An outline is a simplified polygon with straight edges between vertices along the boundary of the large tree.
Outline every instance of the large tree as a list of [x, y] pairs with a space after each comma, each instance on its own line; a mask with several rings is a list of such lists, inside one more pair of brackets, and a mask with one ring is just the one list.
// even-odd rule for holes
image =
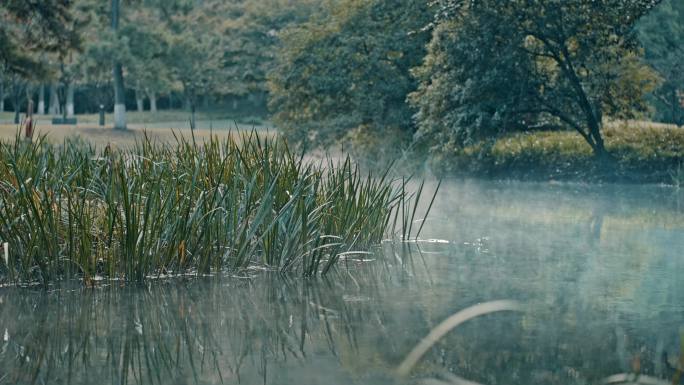
[[3, 0], [0, 4], [0, 64], [7, 71], [33, 76], [33, 72], [44, 71], [43, 63], [40, 56], [41, 52], [58, 52], [64, 54], [79, 44], [79, 37], [78, 31], [81, 22], [74, 18], [71, 12], [72, 0], [51, 0], [37, 1], [15, 0]]
[[673, 123], [680, 126], [684, 126], [684, 1], [678, 0], [666, 0], [650, 14], [639, 23], [639, 37], [645, 49], [647, 62], [655, 68], [663, 80], [662, 84], [653, 94], [656, 110], [656, 119], [669, 123]]
[[14, 123], [19, 125], [20, 121], [20, 107], [22, 103], [26, 100], [27, 92], [30, 85], [28, 81], [25, 77], [20, 74], [15, 72], [11, 74], [10, 81], [10, 94], [12, 102], [14, 109]]
[[281, 41], [279, 37], [284, 29], [304, 23], [323, 8], [321, 0], [246, 0], [239, 2], [222, 2], [218, 9], [222, 17], [219, 26], [223, 36], [220, 49], [222, 53], [220, 66], [225, 80], [216, 90], [225, 95], [231, 96], [233, 100], [246, 97], [255, 99], [255, 104], [263, 104], [263, 97], [268, 93], [267, 75], [274, 67]]
[[411, 98], [419, 113], [420, 134], [456, 144], [513, 127], [518, 128], [542, 122], [557, 122], [578, 132], [586, 141], [598, 157], [604, 157], [606, 152], [601, 130], [604, 116], [629, 117], [647, 108], [643, 95], [654, 87], [655, 77], [639, 60], [640, 51], [634, 33], [635, 23], [658, 4], [659, 0], [509, 0], [442, 0], [439, 5], [432, 42], [425, 63], [416, 72], [422, 86]]
[[49, 56], [62, 60], [80, 45], [80, 30], [87, 20], [82, 19], [74, 10], [74, 2], [69, 0], [51, 0], [39, 1], [7, 0], [0, 3], [0, 70], [10, 79], [12, 99], [15, 112], [15, 122], [18, 123], [20, 106], [28, 97], [32, 97], [32, 87], [31, 82], [48, 80], [57, 76], [55, 68], [45, 57]]
[[129, 12], [126, 25], [122, 27], [121, 33], [127, 41], [127, 55], [124, 61], [129, 75], [129, 83], [134, 87], [138, 111], [142, 111], [145, 97], [149, 98], [151, 112], [157, 112], [157, 97], [161, 94], [168, 92], [172, 86], [172, 78], [166, 58], [169, 53], [169, 35], [168, 27], [159, 8], [148, 4], [139, 4]]
[[327, 15], [293, 28], [283, 34], [284, 43], [270, 81], [271, 99], [270, 103], [277, 124], [290, 139], [296, 142], [311, 142], [315, 145], [327, 145], [356, 136], [364, 137], [364, 141], [376, 140], [376, 144], [387, 144], [401, 137], [409, 137], [413, 134], [412, 112], [406, 102], [406, 95], [415, 89], [416, 83], [409, 70], [420, 63], [430, 34], [421, 31], [432, 17], [425, 0], [371, 0], [365, 1], [347, 0], [332, 6]]
[[174, 82], [179, 85], [190, 111], [190, 126], [194, 129], [196, 122], [196, 111], [200, 95], [210, 96], [221, 81], [219, 70], [219, 66], [221, 55], [218, 49], [221, 37], [216, 26], [219, 21], [210, 4], [200, 4], [191, 9], [176, 14], [169, 20], [171, 33], [168, 39], [168, 49], [166, 53], [165, 60]]

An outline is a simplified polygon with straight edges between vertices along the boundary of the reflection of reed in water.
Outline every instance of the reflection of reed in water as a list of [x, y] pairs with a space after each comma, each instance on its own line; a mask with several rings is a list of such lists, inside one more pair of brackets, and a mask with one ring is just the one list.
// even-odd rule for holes
[[[305, 282], [278, 277], [260, 277], [253, 280], [223, 279], [153, 284], [144, 288], [106, 288], [99, 290], [60, 291], [55, 293], [13, 291], [4, 293], [0, 323], [6, 328], [4, 342], [0, 343], [0, 384], [88, 384], [93, 382], [119, 384], [154, 384], [271, 383], [277, 375], [269, 370], [270, 365], [293, 360], [303, 360], [325, 349], [330, 357], [335, 357], [340, 342], [353, 346], [355, 342], [355, 327], [365, 325], [373, 310], [369, 303], [349, 300], [348, 290], [338, 290], [343, 283], [324, 280]], [[352, 284], [370, 294], [375, 289], [357, 275]]]
[[[127, 384], [318, 384], [334, 378], [336, 384], [394, 384], [393, 370], [430, 330], [456, 310], [507, 295], [526, 304], [524, 313], [506, 312], [483, 316], [460, 325], [427, 350], [410, 374], [423, 378], [437, 377], [449, 383], [459, 378], [486, 384], [575, 385], [599, 383], [604, 377], [625, 371], [616, 352], [618, 325], [630, 338], [624, 340], [625, 359], [630, 360], [639, 353], [641, 376], [673, 378], [656, 370], [653, 359], [661, 359], [658, 352], [667, 351], [672, 363], [679, 350], [679, 334], [671, 335], [681, 324], [681, 315], [669, 299], [660, 305], [627, 311], [623, 306], [605, 306], [605, 299], [579, 290], [590, 287], [592, 276], [581, 269], [587, 259], [565, 258], [568, 245], [544, 251], [554, 263], [528, 263], [517, 249], [504, 250], [494, 239], [481, 244], [464, 245], [429, 242], [384, 245], [386, 257], [357, 269], [358, 260], [342, 261], [354, 271], [340, 270], [328, 279], [303, 280], [265, 274], [249, 279], [234, 278], [162, 281], [144, 287], [62, 290], [50, 294], [13, 289], [0, 293], [0, 336], [7, 329], [5, 341], [0, 341], [0, 384], [28, 383], [73, 384], [108, 383]], [[670, 280], [651, 293], [678, 293], [681, 286], [678, 280]], [[672, 309], [667, 313], [654, 313], [652, 309]]]

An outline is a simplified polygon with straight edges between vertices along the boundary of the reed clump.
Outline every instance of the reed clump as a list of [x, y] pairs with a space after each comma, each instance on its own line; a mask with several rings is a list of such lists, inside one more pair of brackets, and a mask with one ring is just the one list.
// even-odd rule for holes
[[404, 181], [391, 180], [387, 175], [363, 175], [349, 159], [325, 164], [305, 162], [279, 138], [261, 138], [253, 132], [222, 140], [215, 138], [201, 144], [177, 136], [175, 144], [158, 143], [146, 138], [126, 149], [101, 151], [77, 139], [70, 139], [58, 146], [48, 144], [42, 137], [32, 143], [19, 140], [0, 143], [0, 240], [9, 243], [9, 258], [0, 268], [0, 282], [39, 282], [45, 284], [66, 279], [83, 279], [86, 284], [98, 279], [117, 279], [125, 281], [142, 281], [151, 276], [238, 271], [256, 267], [309, 276], [327, 273], [341, 260], [359, 251], [368, 250], [389, 235], [400, 232], [405, 239], [408, 232], [389, 225], [392, 218], [400, 217], [403, 224], [410, 224], [420, 194], [407, 194]]

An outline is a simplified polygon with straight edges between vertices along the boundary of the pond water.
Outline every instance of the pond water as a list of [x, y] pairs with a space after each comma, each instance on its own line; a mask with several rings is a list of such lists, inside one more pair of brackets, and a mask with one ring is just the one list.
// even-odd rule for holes
[[[616, 373], [637, 372], [672, 383], [678, 379], [677, 369], [684, 340], [684, 194], [671, 188], [456, 181], [444, 184], [421, 236], [449, 242], [385, 245], [366, 261], [347, 261], [347, 267], [325, 278], [305, 280], [251, 271], [250, 277], [210, 277], [151, 282], [139, 287], [112, 285], [96, 289], [64, 288], [47, 292], [29, 289], [0, 289], [0, 384], [359, 384], [440, 383], [454, 375], [483, 384], [595, 384]], [[521, 302], [522, 312], [500, 312], [473, 319], [456, 328], [432, 347], [413, 369], [409, 378], [396, 377], [395, 369], [417, 343], [445, 318], [476, 303], [504, 299]]]

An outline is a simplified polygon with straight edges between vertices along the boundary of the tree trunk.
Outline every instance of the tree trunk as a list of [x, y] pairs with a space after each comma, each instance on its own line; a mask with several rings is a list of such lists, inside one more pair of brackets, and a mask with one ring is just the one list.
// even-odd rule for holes
[[196, 126], [196, 95], [193, 90], [188, 89], [185, 83], [183, 84], [185, 91], [185, 95], [184, 102], [186, 109], [190, 111], [190, 126], [191, 130], [194, 130]]
[[[126, 130], [126, 117], [125, 92], [123, 72], [121, 63], [115, 60], [113, 64], [113, 73], [115, 101], [114, 108], [114, 129]], [[120, 0], [111, 0], [111, 26], [113, 31], [117, 34], [119, 23]]]
[[28, 86], [26, 87], [25, 88], [25, 96], [26, 100], [28, 103], [26, 113], [30, 114], [31, 118], [35, 113], [35, 105], [33, 102], [34, 93], [34, 89], [32, 87]]
[[50, 87], [49, 109], [49, 114], [50, 114], [55, 116], [60, 114], [59, 108], [58, 93], [56, 84], [52, 84]]
[[136, 104], [137, 108], [137, 112], [143, 112], [144, 110], [144, 101], [142, 92], [138, 89], [135, 90]]
[[14, 124], [19, 124], [20, 122], [20, 95], [21, 93], [18, 86], [15, 85], [14, 89], [13, 90], [13, 95], [14, 113], [15, 111], [14, 120]]
[[157, 97], [155, 92], [148, 92], [148, 97], [150, 101], [150, 110], [152, 113], [156, 113], [157, 111]]
[[72, 118], [75, 116], [74, 99], [74, 88], [73, 84], [70, 83], [67, 87], [66, 104], [66, 113], [67, 117]]
[[37, 109], [38, 107], [37, 114], [40, 115], [45, 115], [45, 85], [41, 83], [39, 87], [39, 91], [38, 102]]
[[22, 95], [26, 90], [26, 84], [16, 77], [14, 78], [12, 85], [12, 89], [11, 89], [14, 112], [15, 112], [14, 121], [15, 125], [20, 123], [20, 107], [22, 100]]
[[588, 138], [586, 138], [588, 143], [592, 148], [594, 155], [597, 159], [602, 160], [606, 159], [608, 154], [607, 153], [603, 139], [601, 133], [601, 126], [593, 114], [592, 117], [587, 117], [586, 122], [588, 126]]
[[0, 112], [4, 112], [5, 108], [4, 102], [5, 96], [5, 85], [4, 81], [0, 79]]
[[126, 121], [126, 111], [122, 68], [121, 63], [115, 63], [113, 71], [115, 95], [114, 116], [114, 129], [127, 130]]
[[608, 154], [606, 151], [601, 133], [602, 119], [602, 113], [600, 103], [591, 100], [583, 86], [571, 58], [568, 47], [563, 43], [559, 47], [549, 46], [552, 52], [558, 52], [554, 59], [569, 81], [575, 93], [574, 97], [583, 113], [585, 122], [588, 128], [588, 132], [584, 137], [592, 148], [596, 158], [601, 160], [609, 158]]
[[194, 130], [196, 127], [196, 108], [195, 103], [191, 101], [190, 104], [191, 116], [190, 125], [192, 130]]
[[677, 112], [679, 105], [678, 101], [679, 103], [676, 87], [672, 87], [671, 104], [671, 122], [675, 124], [678, 124], [679, 118], [678, 120]]
[[66, 120], [67, 116], [66, 102], [67, 86], [63, 84], [57, 89], [57, 93], [59, 105], [59, 111], [61, 115], [63, 121]]

